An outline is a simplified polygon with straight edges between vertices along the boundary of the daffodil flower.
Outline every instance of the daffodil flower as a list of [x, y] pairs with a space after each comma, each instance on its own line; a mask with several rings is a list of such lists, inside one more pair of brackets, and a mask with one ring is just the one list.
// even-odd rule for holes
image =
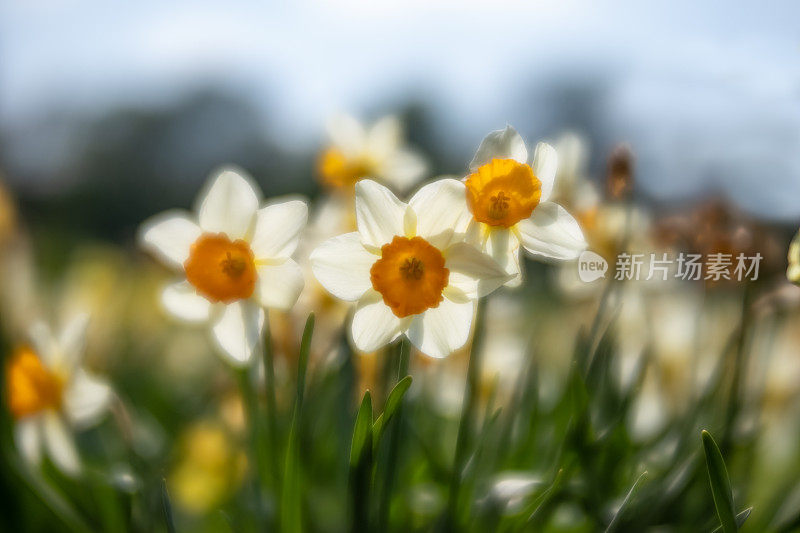
[[578, 222], [559, 204], [549, 201], [554, 185], [558, 162], [557, 153], [549, 144], [539, 143], [536, 147], [532, 163], [528, 165], [528, 151], [522, 138], [510, 125], [503, 130], [492, 132], [484, 138], [469, 166], [471, 174], [465, 178], [467, 207], [471, 215], [467, 231], [468, 239], [494, 258], [513, 277], [506, 285], [515, 286], [521, 284], [520, 246], [535, 256], [549, 259], [566, 260], [577, 258], [587, 245]]
[[274, 201], [259, 209], [259, 193], [248, 177], [236, 169], [225, 169], [212, 178], [198, 208], [196, 217], [181, 211], [168, 211], [143, 223], [141, 238], [142, 244], [184, 275], [186, 279], [168, 286], [162, 294], [162, 304], [171, 314], [185, 321], [209, 324], [215, 340], [222, 352], [233, 364], [244, 365], [249, 362], [262, 334], [265, 318], [264, 308], [289, 309], [296, 301], [304, 283], [300, 267], [291, 257], [297, 247], [299, 236], [307, 220], [307, 205], [301, 199]]
[[362, 180], [355, 187], [356, 220], [358, 231], [341, 235], [325, 241], [311, 253], [312, 269], [316, 277], [329, 292], [340, 299], [357, 302], [351, 328], [353, 342], [358, 349], [365, 352], [375, 351], [403, 334], [422, 352], [432, 357], [445, 357], [467, 342], [477, 299], [505, 283], [509, 277], [495, 261], [464, 241], [464, 236], [453, 229], [464, 226], [462, 205], [466, 187], [459, 180], [443, 179], [422, 187], [407, 204], [402, 202], [387, 188], [371, 180]]
[[8, 408], [14, 420], [14, 430], [16, 445], [23, 457], [31, 464], [39, 464], [44, 450], [59, 469], [70, 475], [78, 475], [81, 466], [72, 435], [72, 429], [84, 429], [96, 423], [105, 412], [112, 397], [112, 389], [107, 383], [82, 369], [81, 364], [87, 320], [85, 314], [71, 320], [59, 335], [53, 335], [48, 326], [39, 322], [30, 329], [31, 346], [20, 346], [6, 363], [5, 386]]
[[351, 194], [353, 185], [359, 180], [368, 177], [400, 191], [405, 191], [419, 181], [426, 169], [425, 161], [415, 152], [404, 146], [402, 136], [402, 130], [399, 120], [393, 116], [384, 117], [368, 128], [352, 117], [345, 115], [336, 115], [329, 121], [327, 127], [331, 143], [320, 155], [317, 166], [319, 177], [324, 184], [334, 189], [343, 189]]

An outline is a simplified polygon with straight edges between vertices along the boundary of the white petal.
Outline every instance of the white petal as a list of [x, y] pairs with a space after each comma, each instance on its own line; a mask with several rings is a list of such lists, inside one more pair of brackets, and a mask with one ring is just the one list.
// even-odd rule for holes
[[191, 219], [189, 214], [183, 211], [172, 210], [153, 217], [144, 222], [140, 228], [139, 239], [141, 246], [158, 257], [166, 263], [173, 267], [182, 268], [185, 261], [189, 257], [191, 246], [200, 236], [203, 230]]
[[354, 314], [351, 328], [353, 342], [360, 351], [371, 352], [389, 343], [399, 335], [402, 322], [383, 301], [381, 295], [373, 290], [360, 300]]
[[221, 171], [210, 181], [210, 186], [199, 208], [199, 224], [203, 231], [211, 233], [225, 233], [230, 239], [247, 239], [253, 229], [255, 217], [259, 202], [258, 191], [250, 178], [239, 169], [228, 168]]
[[428, 166], [424, 158], [417, 153], [410, 150], [397, 150], [383, 161], [380, 165], [380, 172], [382, 180], [400, 192], [406, 191], [423, 177], [428, 168]]
[[378, 249], [383, 245], [392, 241], [393, 237], [404, 235], [404, 217], [407, 205], [402, 202], [387, 188], [371, 180], [364, 180], [358, 182], [355, 187], [356, 201], [356, 211], [357, 225], [363, 243]]
[[417, 215], [417, 234], [425, 239], [437, 248], [445, 248], [455, 233], [464, 233], [472, 218], [466, 202], [466, 189], [463, 182], [453, 179], [440, 179], [424, 186], [412, 197], [409, 203]]
[[248, 364], [259, 341], [263, 330], [265, 315], [264, 310], [251, 301], [245, 300], [226, 305], [219, 319], [213, 327], [214, 338], [224, 354], [232, 364], [242, 366]]
[[86, 313], [78, 313], [68, 320], [59, 337], [59, 343], [63, 357], [69, 368], [72, 368], [79, 364], [84, 354], [86, 332], [89, 322], [89, 315]]
[[312, 270], [315, 276], [325, 289], [338, 298], [349, 301], [356, 301], [368, 290], [372, 287], [370, 276], [370, 270], [372, 266], [380, 257], [367, 251], [362, 244], [360, 235], [356, 232], [351, 232], [325, 241], [312, 252], [310, 256]]
[[282, 263], [257, 267], [258, 279], [258, 299], [262, 306], [283, 310], [288, 310], [295, 304], [304, 286], [304, 280], [302, 271], [299, 265], [292, 259], [287, 259]]
[[33, 416], [21, 420], [16, 423], [14, 427], [14, 435], [16, 448], [24, 459], [30, 464], [34, 465], [38, 465], [41, 459], [42, 443], [42, 416]]
[[188, 281], [183, 281], [167, 286], [163, 291], [161, 297], [161, 302], [165, 310], [179, 319], [189, 322], [196, 323], [200, 323], [208, 321], [210, 316], [212, 305], [207, 299], [197, 293], [196, 289]]
[[79, 474], [81, 467], [79, 458], [72, 435], [69, 432], [64, 422], [56, 412], [49, 412], [43, 415], [43, 431], [45, 444], [48, 454], [58, 468], [65, 473], [73, 476]]
[[256, 224], [251, 246], [256, 259], [271, 258], [289, 258], [294, 252], [297, 247], [301, 232], [305, 226], [308, 218], [308, 207], [305, 201], [297, 200], [272, 202], [257, 212]]
[[541, 183], [541, 187], [542, 193], [540, 198], [540, 202], [545, 202], [549, 199], [553, 189], [558, 165], [558, 155], [555, 149], [550, 145], [541, 141], [536, 147], [532, 167], [534, 175], [538, 178]]
[[550, 202], [545, 202], [536, 207], [531, 217], [519, 223], [518, 227], [520, 232], [523, 247], [530, 253], [548, 258], [567, 260], [577, 258], [587, 245], [579, 224], [564, 208], [557, 204]]
[[377, 158], [381, 159], [390, 155], [400, 147], [402, 136], [402, 128], [400, 122], [396, 116], [386, 116], [377, 121], [370, 129], [367, 136], [367, 152]]
[[49, 325], [38, 319], [29, 329], [28, 334], [36, 354], [44, 364], [50, 367], [59, 363], [61, 359], [61, 351], [58, 343]]
[[492, 228], [488, 237], [485, 248], [485, 252], [495, 260], [502, 269], [512, 278], [504, 284], [508, 287], [515, 287], [520, 285], [522, 281], [521, 275], [520, 256], [519, 258], [520, 242], [516, 235], [511, 231], [505, 228]]
[[348, 155], [355, 155], [359, 153], [364, 149], [366, 141], [366, 134], [362, 125], [356, 119], [351, 116], [343, 114], [336, 114], [327, 121], [327, 132], [333, 144]]
[[456, 303], [445, 298], [438, 307], [429, 309], [420, 315], [415, 316], [406, 334], [413, 345], [426, 355], [436, 358], [443, 358], [465, 345], [469, 337], [475, 302], [461, 303]]
[[93, 376], [82, 370], [77, 370], [65, 392], [65, 411], [72, 424], [79, 428], [86, 428], [98, 422], [100, 418], [108, 409], [112, 396], [111, 386], [103, 379]]
[[511, 277], [497, 262], [468, 243], [457, 243], [446, 250], [445, 255], [445, 266], [450, 270], [449, 285], [461, 290], [470, 298], [477, 298], [488, 294], [506, 283]]
[[524, 141], [514, 128], [507, 124], [506, 129], [494, 131], [487, 135], [482, 141], [469, 167], [471, 171], [475, 171], [479, 167], [489, 162], [493, 159], [512, 159], [526, 165], [528, 156]]

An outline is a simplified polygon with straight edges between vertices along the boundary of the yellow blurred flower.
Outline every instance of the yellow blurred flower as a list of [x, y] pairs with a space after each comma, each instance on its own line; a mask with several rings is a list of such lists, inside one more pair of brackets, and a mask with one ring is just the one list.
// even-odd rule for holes
[[356, 182], [367, 177], [400, 192], [407, 190], [421, 179], [426, 170], [426, 163], [418, 154], [404, 145], [400, 121], [394, 116], [383, 117], [368, 128], [352, 117], [340, 114], [331, 118], [327, 126], [330, 142], [329, 146], [320, 154], [317, 165], [317, 172], [322, 183], [334, 190], [338, 190], [350, 195]]
[[2, 173], [0, 173], [0, 246], [8, 242], [15, 232], [17, 227], [17, 214], [13, 199], [11, 195], [3, 183], [2, 178]]
[[221, 424], [209, 421], [203, 421], [189, 427], [181, 436], [178, 448], [179, 459], [168, 478], [172, 498], [176, 505], [192, 514], [203, 514], [216, 508], [235, 492], [241, 483], [247, 466], [246, 456], [232, 437]]

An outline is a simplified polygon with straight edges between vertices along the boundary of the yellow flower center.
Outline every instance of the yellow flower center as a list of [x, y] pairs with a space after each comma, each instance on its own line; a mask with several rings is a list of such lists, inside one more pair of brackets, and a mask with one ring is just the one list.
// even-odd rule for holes
[[534, 175], [531, 166], [509, 159], [495, 159], [483, 165], [468, 177], [465, 183], [467, 191], [467, 201], [470, 210], [477, 221], [494, 226], [510, 227], [522, 220], [529, 217], [539, 203], [541, 196], [541, 181]]
[[392, 312], [400, 318], [421, 313], [427, 309], [437, 307], [443, 298], [442, 293], [449, 281], [449, 271], [445, 266], [445, 261], [441, 252], [421, 237], [410, 238], [395, 236], [391, 243], [384, 245], [381, 249], [381, 258], [373, 264], [370, 271], [372, 287], [382, 295], [384, 303], [391, 308]]
[[231, 241], [225, 234], [203, 234], [192, 244], [189, 257], [184, 263], [187, 279], [202, 296], [213, 302], [230, 303], [237, 300], [249, 298], [253, 293], [257, 276], [255, 268], [254, 255], [248, 243], [242, 240]]
[[357, 181], [374, 173], [376, 167], [367, 157], [349, 158], [340, 150], [336, 148], [329, 148], [320, 155], [317, 166], [317, 170], [321, 180], [324, 184], [334, 188], [349, 188], [354, 186]]
[[17, 419], [36, 414], [48, 409], [56, 410], [60, 409], [62, 402], [62, 393], [65, 379], [44, 366], [34, 351], [28, 347], [22, 347], [17, 350], [7, 364], [6, 371], [6, 390], [9, 409], [13, 417]]

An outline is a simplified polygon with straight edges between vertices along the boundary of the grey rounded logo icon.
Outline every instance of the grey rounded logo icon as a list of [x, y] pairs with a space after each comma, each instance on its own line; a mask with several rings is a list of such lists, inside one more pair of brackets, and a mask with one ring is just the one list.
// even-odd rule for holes
[[601, 255], [591, 251], [587, 250], [582, 252], [578, 259], [578, 275], [582, 282], [592, 282], [604, 277], [608, 269], [608, 263]]

